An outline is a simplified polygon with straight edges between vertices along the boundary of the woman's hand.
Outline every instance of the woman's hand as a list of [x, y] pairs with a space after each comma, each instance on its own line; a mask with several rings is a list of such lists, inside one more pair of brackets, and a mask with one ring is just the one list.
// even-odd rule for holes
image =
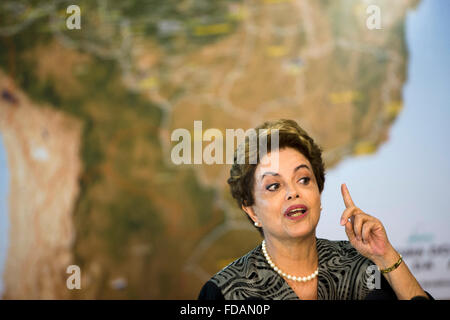
[[398, 255], [390, 244], [384, 227], [378, 219], [367, 214], [357, 207], [355, 205], [345, 184], [341, 184], [341, 191], [346, 208], [343, 213], [341, 219], [341, 225], [345, 226], [345, 230], [349, 240], [352, 245], [358, 252], [378, 265], [380, 268], [384, 268], [389, 263], [394, 264], [397, 256], [398, 260]]
[[[345, 184], [341, 184], [341, 191], [346, 208], [343, 213], [341, 219], [341, 225], [345, 225], [345, 231], [353, 247], [361, 254], [375, 263], [381, 269], [385, 269], [393, 265], [398, 259], [399, 255], [391, 245], [388, 239], [383, 225], [379, 220], [365, 213], [360, 209], [356, 207]], [[396, 294], [398, 299], [411, 299], [414, 297], [420, 296], [428, 298], [427, 294], [423, 290], [404, 262], [399, 265], [399, 267], [391, 272], [385, 274], [386, 279]]]

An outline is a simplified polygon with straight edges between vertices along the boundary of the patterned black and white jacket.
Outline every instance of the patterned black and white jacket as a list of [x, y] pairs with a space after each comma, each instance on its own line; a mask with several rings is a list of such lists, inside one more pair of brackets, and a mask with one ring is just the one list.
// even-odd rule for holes
[[[319, 300], [336, 300], [389, 299], [396, 299], [395, 293], [381, 274], [376, 275], [375, 267], [370, 268], [374, 263], [357, 252], [348, 241], [332, 241], [324, 239], [316, 239], [318, 254], [319, 266], [317, 295]], [[205, 300], [294, 300], [300, 299], [285, 280], [276, 272], [270, 266], [263, 255], [261, 245], [260, 245], [245, 255], [231, 263], [216, 274], [202, 287], [198, 299]], [[377, 289], [376, 276], [378, 276], [379, 281]]]

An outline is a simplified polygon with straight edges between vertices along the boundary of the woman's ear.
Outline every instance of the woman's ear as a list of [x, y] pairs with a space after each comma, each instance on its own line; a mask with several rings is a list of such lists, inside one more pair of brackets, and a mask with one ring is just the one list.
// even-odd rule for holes
[[259, 223], [258, 219], [254, 211], [252, 206], [247, 206], [241, 205], [242, 209], [254, 222], [258, 222]]

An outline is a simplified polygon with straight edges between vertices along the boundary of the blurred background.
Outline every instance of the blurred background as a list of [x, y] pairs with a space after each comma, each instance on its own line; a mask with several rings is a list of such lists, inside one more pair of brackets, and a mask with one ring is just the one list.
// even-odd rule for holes
[[[400, 252], [419, 281], [435, 298], [450, 298], [449, 169], [450, 71], [450, 2], [446, 0], [266, 0], [64, 1], [1, 1], [0, 5], [0, 296], [4, 299], [195, 299], [202, 285], [216, 272], [257, 245], [262, 239], [231, 198], [226, 181], [231, 165], [215, 164], [175, 165], [171, 160], [171, 132], [183, 127], [193, 134], [193, 120], [202, 120], [203, 130], [249, 129], [268, 119], [293, 118], [323, 147], [327, 171], [325, 187], [322, 197], [323, 210], [316, 236], [336, 240], [347, 239], [338, 221], [344, 209], [339, 184], [346, 182], [357, 206], [383, 221], [393, 246]], [[69, 290], [66, 285], [68, 265], [81, 267], [81, 289]]]

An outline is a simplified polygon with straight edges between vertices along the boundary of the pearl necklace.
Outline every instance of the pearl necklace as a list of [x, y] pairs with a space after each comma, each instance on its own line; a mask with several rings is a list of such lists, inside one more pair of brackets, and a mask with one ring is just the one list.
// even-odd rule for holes
[[300, 282], [306, 282], [315, 278], [318, 274], [319, 268], [317, 268], [315, 272], [308, 276], [304, 277], [298, 277], [287, 274], [277, 267], [272, 261], [270, 257], [267, 252], [265, 241], [264, 239], [262, 242], [262, 250], [267, 261], [272, 268], [281, 276], [290, 280], [292, 280]]

